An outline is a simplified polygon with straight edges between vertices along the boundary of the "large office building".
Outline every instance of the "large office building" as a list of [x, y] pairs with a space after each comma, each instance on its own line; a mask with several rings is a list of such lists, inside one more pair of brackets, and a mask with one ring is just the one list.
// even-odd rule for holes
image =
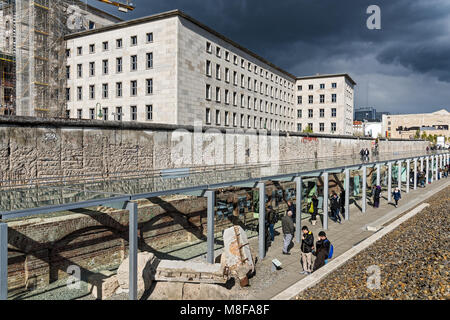
[[349, 75], [345, 74], [336, 74], [334, 75], [319, 75], [308, 77], [297, 78], [296, 84], [297, 106], [297, 131], [305, 130], [321, 133], [335, 133], [343, 135], [353, 135], [354, 89], [355, 83]]
[[418, 132], [421, 137], [423, 133], [430, 135], [444, 136], [450, 139], [450, 112], [444, 109], [433, 113], [417, 114], [384, 115], [382, 121], [383, 135], [389, 138], [413, 139]]
[[368, 107], [362, 107], [355, 109], [355, 112], [354, 121], [358, 121], [377, 122], [381, 122], [382, 120], [382, 116], [385, 115], [390, 115], [390, 113], [388, 112], [377, 112], [376, 108]]
[[[302, 78], [298, 78], [178, 10], [175, 10], [151, 16], [119, 23], [93, 30], [76, 33], [66, 36], [67, 50], [67, 87], [66, 91], [67, 107], [67, 117], [73, 118], [147, 122], [186, 125], [201, 124], [205, 126], [295, 131], [300, 128], [299, 110], [304, 108], [299, 102], [297, 88], [301, 85], [317, 84], [317, 90], [308, 93], [317, 96], [318, 105], [324, 93], [326, 97], [320, 107], [327, 109], [322, 132], [352, 134], [353, 94], [354, 81], [347, 75], [336, 75]], [[320, 118], [321, 113], [317, 105], [316, 118]], [[320, 132], [319, 120], [314, 132]], [[327, 89], [320, 89], [324, 83]]]

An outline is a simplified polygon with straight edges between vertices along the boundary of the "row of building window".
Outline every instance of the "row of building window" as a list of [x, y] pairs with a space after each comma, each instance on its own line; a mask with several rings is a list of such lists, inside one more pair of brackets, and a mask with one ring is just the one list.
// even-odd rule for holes
[[[133, 79], [130, 83], [130, 97], [136, 97], [138, 92], [138, 81]], [[146, 95], [153, 95], [153, 79], [145, 79], [145, 91]], [[116, 94], [117, 98], [123, 97], [123, 82], [116, 82], [115, 86]], [[109, 98], [109, 84], [105, 82], [102, 86], [101, 94], [103, 99]], [[89, 85], [89, 99], [96, 99], [96, 85]], [[76, 93], [76, 99], [79, 101], [83, 100], [83, 87], [78, 85]], [[71, 100], [71, 88], [66, 88], [66, 100], [69, 101]]]
[[[320, 89], [322, 90], [326, 89], [326, 87], [325, 83], [323, 83], [319, 85]], [[331, 86], [332, 89], [337, 89], [337, 83], [332, 83]], [[303, 85], [298, 85], [297, 88], [298, 91], [303, 91]], [[314, 85], [310, 84], [309, 86], [308, 84], [308, 89], [310, 90], [314, 90]]]
[[[115, 112], [109, 113], [109, 107], [104, 107], [99, 110], [92, 108], [89, 109], [88, 119], [94, 120], [99, 118], [100, 115], [103, 120], [109, 120], [111, 114], [112, 119], [110, 120], [122, 121], [124, 115], [122, 106], [115, 107]], [[145, 109], [146, 121], [153, 121], [153, 105], [146, 105]], [[137, 121], [137, 115], [138, 107], [134, 105], [129, 107], [130, 117], [129, 116], [130, 121]], [[76, 119], [84, 119], [83, 109], [77, 109]], [[66, 110], [66, 117], [71, 118], [70, 110]]]
[[[138, 71], [138, 56], [133, 54], [130, 58], [130, 71]], [[153, 69], [153, 52], [147, 52], [146, 55], [146, 69]], [[116, 57], [116, 73], [123, 73], [123, 57]], [[102, 62], [102, 75], [109, 75], [109, 60], [105, 58]], [[96, 66], [96, 62], [89, 62], [89, 76], [91, 77], [95, 76]], [[83, 78], [83, 64], [77, 64], [77, 68], [76, 72], [77, 74], [77, 78]], [[71, 79], [71, 66], [66, 66], [66, 75], [67, 79]]]
[[[330, 125], [330, 131], [332, 132], [336, 132], [337, 130], [337, 124], [334, 122], [333, 121]], [[313, 123], [308, 123], [305, 129], [306, 130], [314, 132], [314, 128]], [[319, 123], [319, 132], [325, 132], [325, 123]], [[303, 130], [302, 124], [298, 122], [297, 126], [297, 130], [298, 132], [302, 132]]]
[[[324, 94], [323, 94], [319, 96], [319, 102], [320, 104], [324, 104], [325, 102], [325, 98], [326, 98]], [[331, 97], [331, 103], [337, 103], [337, 94], [332, 94]], [[314, 97], [313, 95], [309, 95], [308, 98], [308, 103], [310, 104], [314, 104]], [[298, 96], [297, 99], [297, 104], [301, 105], [302, 103], [303, 105], [303, 96]]]
[[[137, 46], [138, 44], [138, 35], [134, 35], [130, 37], [130, 46]], [[120, 38], [115, 40], [116, 45], [116, 49], [119, 49], [123, 48], [123, 40], [124, 39]], [[150, 32], [146, 34], [146, 43], [153, 43], [153, 34], [154, 33]], [[89, 47], [89, 54], [94, 54], [96, 50], [96, 45], [94, 44], [89, 44], [88, 49]], [[109, 41], [106, 41], [102, 42], [102, 48], [104, 52], [109, 50]], [[83, 55], [83, 48], [84, 47], [80, 46], [76, 48], [77, 55], [79, 56]], [[71, 49], [67, 49], [66, 52], [66, 56], [69, 57], [71, 56]]]
[[[335, 108], [331, 108], [331, 117], [337, 117], [337, 109]], [[313, 118], [314, 116], [314, 110], [312, 109], [308, 109], [308, 118]], [[320, 118], [324, 118], [325, 116], [325, 109], [320, 109], [319, 112], [319, 116]], [[303, 114], [301, 113], [303, 113], [301, 109], [297, 110], [297, 118], [302, 118]]]
[[[246, 127], [248, 128], [274, 130], [293, 130], [293, 123], [279, 120], [270, 119], [254, 116], [242, 114], [239, 114], [235, 112], [224, 111], [224, 125], [236, 127], [240, 126], [242, 128]], [[211, 125], [213, 122], [213, 112], [210, 108], [206, 108], [205, 121], [206, 125]], [[215, 125], [221, 125], [221, 118], [222, 112], [219, 110], [215, 110]]]
[[[262, 99], [254, 98], [240, 94], [240, 105], [242, 108], [247, 107], [256, 111], [258, 111], [258, 106], [260, 112], [264, 112], [273, 114], [278, 115], [278, 109], [281, 116], [292, 117], [294, 116], [294, 108], [292, 108], [272, 103], [274, 102], [263, 101]], [[236, 92], [231, 93], [228, 89], [225, 89], [224, 103], [228, 105], [232, 102], [230, 101], [231, 97], [233, 106], [238, 106], [238, 93]], [[218, 104], [222, 102], [222, 96], [221, 98], [222, 91], [220, 87], [216, 87], [215, 96], [215, 100]], [[211, 101], [212, 99], [212, 88], [210, 84], [206, 84], [206, 100]]]
[[[266, 70], [266, 71], [262, 68], [250, 62], [245, 60], [244, 58], [240, 58], [240, 62], [241, 68], [246, 69], [257, 74], [259, 70], [259, 75], [264, 78], [264, 74], [266, 79], [281, 85], [286, 88], [293, 89], [293, 84], [280, 77], [276, 76], [272, 73]], [[213, 51], [213, 46], [210, 42], [206, 42], [206, 52], [212, 55]], [[216, 45], [215, 53], [218, 58], [222, 58], [222, 48]], [[227, 62], [231, 62], [231, 55], [229, 51], [225, 50], [224, 57]], [[238, 55], [233, 54], [233, 64], [238, 66], [239, 60]]]
[[[270, 86], [270, 90], [268, 84], [265, 84], [265, 91], [264, 88], [264, 83], [250, 77], [246, 78], [244, 74], [240, 74], [240, 84], [242, 88], [245, 88], [247, 83], [248, 90], [254, 90], [254, 92], [258, 92], [258, 88], [260, 94], [268, 96], [270, 91], [271, 98], [279, 99], [285, 102], [292, 103], [292, 99], [291, 94]], [[222, 80], [222, 69], [220, 65], [216, 63], [215, 77], [218, 81]], [[211, 61], [207, 60], [206, 63], [206, 76], [212, 77], [212, 65]], [[225, 75], [224, 79], [226, 83], [230, 83], [231, 72], [229, 68], [225, 68]], [[238, 86], [238, 81], [239, 75], [237, 71], [233, 71], [233, 85]], [[253, 87], [251, 86], [253, 82]], [[259, 83], [259, 88], [257, 87]]]

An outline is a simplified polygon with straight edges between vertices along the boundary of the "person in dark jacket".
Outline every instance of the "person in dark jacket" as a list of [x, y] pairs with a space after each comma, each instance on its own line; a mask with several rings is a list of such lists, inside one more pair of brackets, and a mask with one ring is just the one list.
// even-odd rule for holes
[[398, 205], [398, 202], [401, 198], [401, 193], [398, 187], [397, 187], [392, 194], [395, 202], [395, 207], [399, 206]]
[[313, 226], [315, 226], [317, 221], [318, 207], [319, 202], [316, 195], [314, 195], [313, 194], [312, 199], [309, 205], [308, 211], [311, 215], [311, 222]]
[[314, 238], [313, 234], [309, 230], [307, 226], [302, 227], [302, 231], [301, 254], [301, 261], [303, 268], [303, 272], [300, 273], [302, 274], [311, 274], [312, 270], [312, 252], [314, 248]]
[[274, 233], [275, 217], [275, 213], [271, 205], [268, 205], [266, 208], [266, 221], [268, 224], [269, 229], [270, 239], [273, 243], [274, 240]]
[[292, 241], [294, 235], [295, 229], [294, 224], [292, 220], [292, 212], [288, 211], [286, 215], [282, 218], [282, 229], [284, 236], [283, 254], [287, 255], [291, 255], [288, 251]]
[[321, 231], [319, 234], [319, 241], [316, 242], [316, 245], [314, 253], [313, 253], [316, 257], [314, 264], [313, 271], [314, 272], [320, 268], [325, 265], [325, 261], [328, 257], [330, 248], [330, 243], [327, 239], [325, 232]]
[[334, 191], [333, 194], [330, 200], [331, 214], [331, 218], [334, 222], [338, 222], [341, 223], [341, 219], [339, 215], [340, 203], [339, 199], [336, 193]]
[[379, 208], [380, 201], [381, 195], [381, 186], [376, 186], [374, 194], [374, 208]]
[[343, 217], [344, 217], [345, 211], [345, 190], [342, 190], [339, 197], [340, 201], [340, 211]]

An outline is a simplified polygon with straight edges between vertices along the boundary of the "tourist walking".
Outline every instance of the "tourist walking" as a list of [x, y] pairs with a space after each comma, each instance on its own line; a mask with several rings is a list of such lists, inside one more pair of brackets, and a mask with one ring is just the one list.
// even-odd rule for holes
[[301, 255], [301, 261], [303, 269], [303, 273], [302, 271], [301, 274], [311, 274], [312, 270], [312, 252], [314, 248], [314, 237], [311, 231], [309, 231], [308, 227], [304, 226], [302, 229]]
[[369, 160], [370, 153], [368, 148], [366, 148], [364, 154], [366, 162], [370, 161]]
[[294, 235], [295, 229], [292, 219], [292, 211], [288, 211], [286, 215], [282, 218], [282, 229], [284, 236], [283, 254], [288, 255], [290, 255], [289, 251], [289, 247], [292, 241]]
[[336, 193], [334, 191], [330, 200], [331, 214], [331, 218], [334, 222], [338, 222], [341, 223], [341, 219], [339, 215], [340, 204], [339, 199]]
[[331, 244], [328, 240], [324, 231], [322, 231], [317, 235], [319, 235], [319, 239], [316, 243], [314, 254], [316, 258], [314, 263], [313, 272], [314, 272], [320, 268], [325, 265], [325, 260], [327, 260], [329, 255], [330, 246]]
[[310, 203], [308, 211], [311, 215], [311, 222], [313, 226], [315, 226], [317, 221], [316, 219], [318, 212], [318, 204], [319, 202], [316, 195], [313, 195]]
[[275, 212], [274, 211], [272, 206], [270, 205], [269, 204], [266, 208], [266, 220], [268, 223], [269, 232], [270, 236], [270, 239], [273, 243], [274, 239], [274, 226], [276, 222]]
[[401, 193], [398, 187], [396, 187], [393, 192], [392, 194], [395, 202], [395, 207], [399, 206], [398, 205], [398, 202], [401, 198]]
[[381, 193], [381, 186], [376, 186], [374, 194], [374, 208], [379, 208]]

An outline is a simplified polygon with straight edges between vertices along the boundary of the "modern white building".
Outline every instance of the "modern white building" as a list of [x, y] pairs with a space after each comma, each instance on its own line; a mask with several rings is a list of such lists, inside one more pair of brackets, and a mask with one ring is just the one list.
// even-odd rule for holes
[[[168, 124], [189, 125], [200, 123], [205, 126], [295, 131], [297, 122], [297, 83], [301, 80], [180, 11], [175, 10], [151, 16], [119, 23], [101, 28], [77, 33], [66, 36], [67, 50], [67, 70], [68, 82], [66, 94], [67, 104], [67, 116], [72, 118], [113, 120], [164, 123]], [[339, 87], [329, 91], [339, 95], [339, 102], [344, 101], [346, 83], [355, 84], [350, 78], [337, 76]], [[342, 131], [344, 121], [335, 127]], [[340, 117], [345, 111], [336, 111]], [[341, 103], [335, 106], [340, 109]]]

